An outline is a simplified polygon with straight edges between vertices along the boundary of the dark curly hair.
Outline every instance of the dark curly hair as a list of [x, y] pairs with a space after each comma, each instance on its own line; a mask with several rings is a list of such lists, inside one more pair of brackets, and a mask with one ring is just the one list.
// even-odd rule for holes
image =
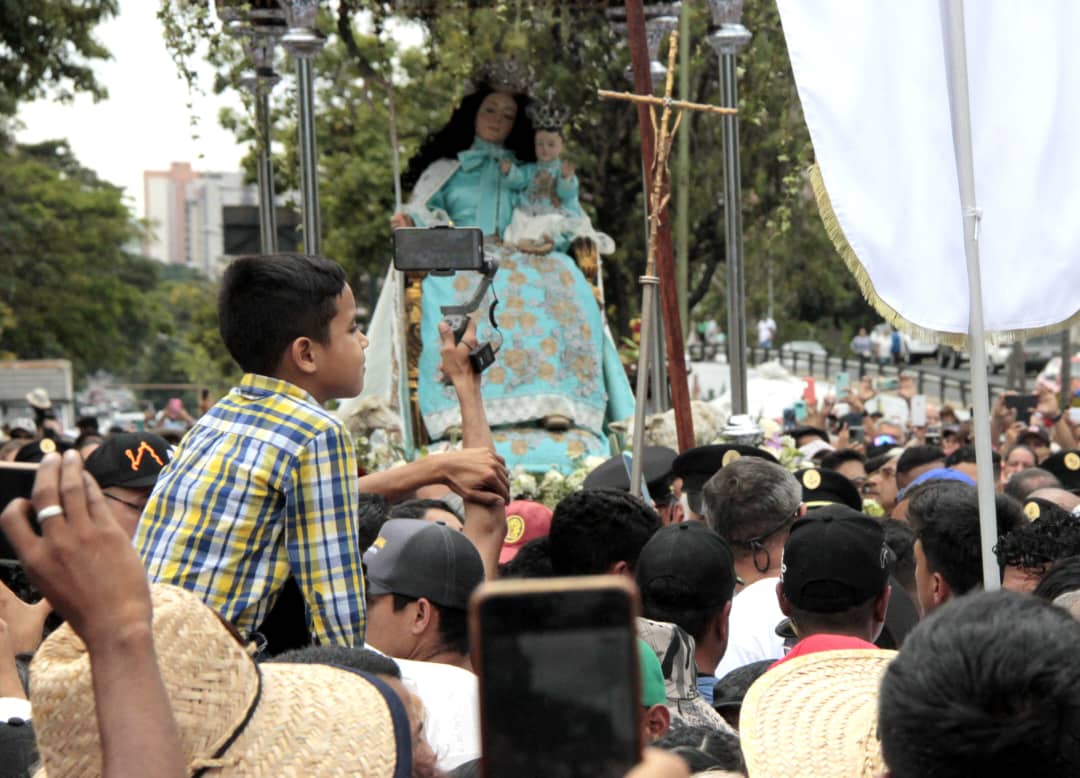
[[[481, 83], [474, 92], [464, 97], [444, 127], [426, 138], [415, 155], [410, 160], [402, 179], [404, 189], [411, 190], [427, 167], [438, 159], [453, 158], [459, 152], [469, 148], [472, 144], [475, 136], [475, 118], [481, 104], [488, 95], [496, 91], [489, 85]], [[530, 98], [523, 94], [513, 94], [518, 107], [517, 117], [504, 146], [522, 162], [535, 162], [534, 128], [526, 113]]]

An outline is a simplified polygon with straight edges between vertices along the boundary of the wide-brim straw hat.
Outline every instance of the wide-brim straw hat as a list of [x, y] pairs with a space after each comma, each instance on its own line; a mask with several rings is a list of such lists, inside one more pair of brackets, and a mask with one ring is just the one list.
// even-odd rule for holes
[[740, 726], [741, 745], [750, 778], [875, 778], [885, 770], [877, 729], [877, 704], [881, 677], [896, 651], [859, 649], [824, 651], [792, 659], [766, 671], [748, 690], [741, 709]]
[[[256, 664], [243, 646], [217, 615], [195, 596], [174, 586], [152, 585], [154, 639], [159, 666], [180, 735], [189, 773], [217, 776], [369, 776], [373, 778], [407, 778], [411, 772], [410, 726], [402, 702], [379, 680], [336, 667], [316, 665]], [[102, 775], [102, 755], [87, 648], [66, 624], [42, 643], [31, 665], [31, 697], [38, 748], [45, 773], [52, 778]]]

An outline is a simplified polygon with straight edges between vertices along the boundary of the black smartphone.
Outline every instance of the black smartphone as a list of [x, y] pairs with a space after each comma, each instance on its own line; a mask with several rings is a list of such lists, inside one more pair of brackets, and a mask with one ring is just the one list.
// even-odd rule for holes
[[490, 582], [479, 587], [469, 607], [473, 667], [479, 674], [483, 777], [496, 778], [511, 776], [558, 776], [562, 778], [622, 778], [641, 758], [640, 666], [634, 620], [638, 613], [637, 593], [631, 582], [620, 575]]
[[[7, 507], [10, 502], [21, 497], [30, 499], [38, 465], [30, 463], [0, 462], [0, 511]], [[4, 533], [0, 530], [0, 560], [16, 560], [17, 558]], [[40, 532], [36, 520], [32, 516], [31, 523], [35, 532]]]
[[782, 427], [784, 431], [794, 430], [797, 425], [797, 419], [795, 407], [785, 407], [782, 412]]
[[1016, 421], [1026, 424], [1030, 423], [1031, 413], [1036, 406], [1038, 401], [1036, 395], [1009, 395], [1005, 396], [1005, 407], [1016, 410]]
[[463, 228], [444, 227], [418, 228], [393, 229], [394, 255], [394, 267], [400, 271], [427, 272], [446, 274], [461, 270], [470, 271], [482, 271], [484, 267], [483, 234], [481, 229], [469, 227]]

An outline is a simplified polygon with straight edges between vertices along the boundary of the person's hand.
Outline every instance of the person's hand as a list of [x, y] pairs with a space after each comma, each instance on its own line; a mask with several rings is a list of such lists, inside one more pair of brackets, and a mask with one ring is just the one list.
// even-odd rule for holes
[[999, 394], [992, 409], [992, 417], [1004, 427], [1012, 424], [1015, 420], [1016, 410], [1007, 406], [1005, 398], [1008, 396], [1017, 396], [1016, 391], [1008, 390]]
[[563, 178], [568, 180], [572, 178], [575, 174], [576, 168], [572, 163], [568, 161], [564, 161], [561, 168], [561, 171]]
[[[16, 499], [0, 515], [0, 524], [32, 583], [39, 589], [92, 652], [143, 629], [149, 634], [152, 610], [146, 572], [125, 531], [113, 517], [98, 484], [83, 469], [82, 459], [74, 449], [62, 455], [49, 454], [42, 460], [35, 479], [31, 500]], [[29, 522], [35, 513], [41, 526], [41, 535], [36, 535]], [[62, 513], [50, 515], [51, 509], [62, 508]]]
[[909, 402], [917, 393], [916, 383], [913, 377], [908, 375], [901, 375], [899, 381], [898, 395], [902, 398]]
[[1009, 448], [1016, 444], [1019, 438], [1029, 427], [1022, 422], [1013, 421], [1005, 431], [1005, 448]]
[[502, 159], [499, 164], [500, 170], [504, 176], [509, 174], [512, 168], [511, 162], [507, 159]]
[[1061, 414], [1059, 398], [1058, 394], [1045, 386], [1037, 386], [1035, 392], [1037, 401], [1035, 410], [1041, 414], [1045, 419], [1049, 420]]
[[456, 386], [461, 382], [471, 383], [479, 380], [479, 375], [475, 372], [469, 359], [470, 352], [478, 346], [476, 334], [476, 320], [470, 317], [466, 330], [460, 342], [455, 343], [454, 332], [445, 321], [439, 322], [441, 365], [443, 381], [452, 383]]
[[33, 653], [41, 643], [45, 621], [53, 608], [46, 598], [33, 605], [23, 601], [2, 582], [0, 582], [0, 618], [6, 625], [6, 630], [10, 637], [15, 654], [26, 654]]
[[860, 402], [864, 406], [871, 399], [875, 397], [877, 393], [874, 387], [872, 376], [867, 375], [862, 378], [857, 386], [857, 396]]
[[436, 460], [440, 470], [440, 481], [468, 502], [474, 502], [490, 506], [501, 500], [509, 504], [509, 473], [503, 458], [488, 448], [469, 448], [437, 455]]
[[399, 212], [392, 215], [390, 222], [392, 228], [395, 229], [411, 227], [416, 226], [413, 220], [409, 215]]

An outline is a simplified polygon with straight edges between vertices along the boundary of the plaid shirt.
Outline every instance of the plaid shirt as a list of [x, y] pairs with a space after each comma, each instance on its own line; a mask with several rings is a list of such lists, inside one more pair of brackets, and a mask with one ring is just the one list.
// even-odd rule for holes
[[261, 624], [291, 572], [306, 600], [312, 634], [319, 642], [362, 646], [365, 632], [365, 602], [358, 540], [357, 501], [357, 467], [351, 439], [341, 423], [304, 391], [288, 382], [248, 373], [237, 387], [196, 422], [161, 473], [139, 523], [135, 542], [152, 580], [176, 585], [195, 593], [242, 632], [251, 633]]

